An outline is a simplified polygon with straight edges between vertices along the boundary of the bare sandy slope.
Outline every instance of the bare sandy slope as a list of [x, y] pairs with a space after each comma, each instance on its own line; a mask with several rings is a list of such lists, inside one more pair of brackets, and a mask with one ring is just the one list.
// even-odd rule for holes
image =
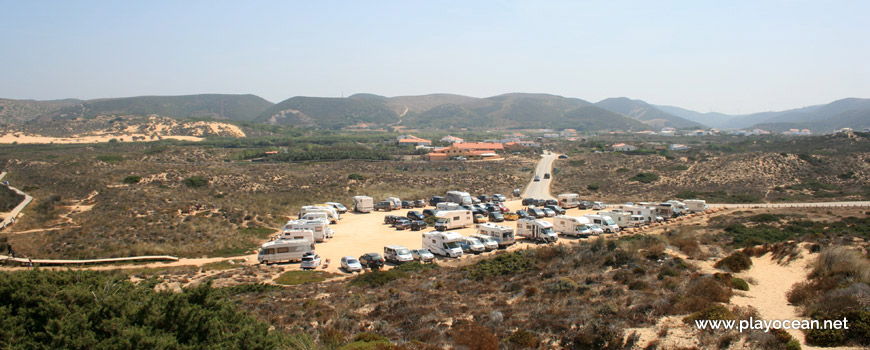
[[[133, 141], [133, 137], [141, 138], [142, 141], [151, 141], [150, 135], [140, 134], [108, 135], [98, 135], [67, 137], [63, 138], [34, 135], [28, 135], [20, 133], [7, 133], [0, 136], [0, 143], [7, 144], [15, 143], [22, 144], [44, 144], [53, 143], [64, 144], [87, 143], [96, 143], [107, 142], [112, 139], [123, 139], [123, 142]], [[199, 137], [189, 136], [161, 135], [165, 139], [172, 139], [190, 141], [200, 141], [204, 138]]]

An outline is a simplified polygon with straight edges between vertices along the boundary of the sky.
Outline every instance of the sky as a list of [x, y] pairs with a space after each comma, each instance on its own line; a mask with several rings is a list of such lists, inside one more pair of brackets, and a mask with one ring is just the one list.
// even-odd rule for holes
[[448, 93], [485, 97], [512, 92], [548, 93], [595, 102], [610, 97], [625, 97], [700, 111], [739, 114], [796, 108], [852, 97], [870, 98], [870, 1], [338, 1], [20, 1], [0, 0], [0, 98], [29, 99], [94, 98], [212, 93], [255, 94], [275, 103], [294, 96], [345, 97], [358, 92], [394, 96]]

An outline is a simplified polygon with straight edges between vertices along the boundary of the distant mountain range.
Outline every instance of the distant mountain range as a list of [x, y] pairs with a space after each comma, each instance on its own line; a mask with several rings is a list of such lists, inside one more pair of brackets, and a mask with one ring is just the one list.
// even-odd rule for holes
[[370, 94], [358, 94], [345, 98], [293, 97], [275, 104], [254, 95], [209, 94], [181, 96], [150, 96], [88, 100], [65, 100], [43, 101], [0, 99], [0, 124], [12, 125], [112, 115], [159, 115], [179, 119], [202, 118], [222, 119], [324, 129], [361, 128], [401, 126], [406, 128], [479, 129], [573, 128], [582, 131], [630, 130], [657, 130], [666, 126], [680, 129], [716, 127], [722, 129], [762, 128], [777, 132], [794, 128], [805, 128], [821, 133], [845, 127], [860, 129], [870, 127], [870, 99], [849, 98], [822, 105], [777, 112], [766, 112], [747, 115], [729, 115], [718, 113], [702, 113], [677, 107], [656, 105], [623, 97], [607, 99], [594, 103], [579, 99], [546, 94], [511, 93], [485, 98], [478, 98], [451, 94], [387, 97]]

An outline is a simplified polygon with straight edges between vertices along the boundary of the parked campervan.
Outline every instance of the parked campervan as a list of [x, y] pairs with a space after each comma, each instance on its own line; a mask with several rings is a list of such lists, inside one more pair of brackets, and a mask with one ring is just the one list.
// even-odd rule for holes
[[314, 238], [316, 242], [324, 242], [326, 238], [331, 238], [333, 235], [333, 231], [328, 227], [327, 223], [321, 220], [290, 220], [284, 225], [283, 230], [311, 230], [314, 234]]
[[707, 205], [705, 200], [693, 199], [689, 199], [682, 202], [686, 205], [688, 211], [695, 213], [703, 212], [709, 209]]
[[459, 242], [463, 240], [463, 236], [458, 233], [450, 232], [433, 231], [422, 234], [422, 248], [427, 249], [434, 254], [450, 257], [458, 258], [462, 256], [462, 250]]
[[299, 213], [298, 217], [302, 218], [305, 214], [315, 212], [322, 212], [327, 214], [329, 219], [330, 223], [337, 223], [337, 221], [340, 217], [336, 209], [330, 206], [325, 206], [311, 205], [309, 206], [302, 206]]
[[304, 239], [309, 241], [312, 243], [316, 243], [313, 230], [307, 229], [289, 229], [284, 231], [275, 237], [278, 239], [288, 240], [297, 239]]
[[619, 227], [613, 219], [608, 216], [599, 215], [595, 215], [589, 214], [584, 216], [589, 219], [592, 223], [594, 225], [598, 226], [603, 229], [607, 233], [614, 233], [619, 231]]
[[258, 262], [267, 264], [285, 261], [297, 261], [301, 260], [304, 254], [314, 250], [314, 243], [304, 239], [292, 239], [286, 240], [282, 239], [264, 243], [261, 247], [258, 256]]
[[491, 223], [477, 224], [477, 234], [489, 236], [496, 240], [500, 249], [515, 244], [514, 232], [516, 231], [512, 228]]
[[566, 209], [579, 207], [578, 206], [580, 202], [578, 194], [574, 193], [564, 193], [558, 195], [559, 206]]
[[436, 209], [439, 210], [443, 211], [454, 210], [459, 210], [463, 209], [459, 204], [452, 202], [441, 202], [436, 204]]
[[327, 222], [328, 223], [330, 222], [328, 214], [324, 212], [308, 212], [303, 215], [300, 219], [305, 220], [322, 220]]
[[366, 196], [354, 196], [354, 211], [360, 213], [368, 213], [374, 210], [374, 202], [372, 197]]
[[474, 204], [472, 198], [468, 192], [456, 191], [448, 191], [445, 197], [445, 201], [457, 203], [461, 205], [470, 205]]
[[449, 211], [440, 211], [436, 212], [435, 216], [437, 219], [435, 225], [435, 229], [439, 231], [444, 231], [456, 228], [462, 228], [473, 224], [473, 218], [472, 211], [468, 210], [451, 210]]
[[610, 211], [601, 211], [596, 214], [609, 217], [621, 228], [634, 227], [631, 219], [632, 214], [628, 212], [615, 209]]
[[517, 236], [532, 240], [536, 242], [551, 243], [558, 240], [558, 236], [553, 228], [553, 224], [547, 221], [530, 218], [524, 218], [517, 221], [517, 227], [516, 234]]
[[595, 233], [591, 225], [591, 221], [585, 217], [576, 217], [564, 215], [555, 216], [553, 221], [554, 229], [557, 233], [579, 237], [587, 237]]

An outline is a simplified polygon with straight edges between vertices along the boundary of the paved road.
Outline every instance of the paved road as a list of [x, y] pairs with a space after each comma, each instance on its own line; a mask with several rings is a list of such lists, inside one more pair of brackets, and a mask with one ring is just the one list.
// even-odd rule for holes
[[[552, 169], [552, 164], [558, 155], [548, 151], [544, 151], [545, 153], [541, 158], [537, 165], [535, 173], [530, 180], [530, 182], [526, 187], [522, 195], [523, 198], [554, 199], [556, 198], [550, 194], [550, 185], [552, 178], [548, 179], [544, 179], [544, 173], [551, 173]], [[540, 176], [540, 181], [534, 181], [534, 175]]]

